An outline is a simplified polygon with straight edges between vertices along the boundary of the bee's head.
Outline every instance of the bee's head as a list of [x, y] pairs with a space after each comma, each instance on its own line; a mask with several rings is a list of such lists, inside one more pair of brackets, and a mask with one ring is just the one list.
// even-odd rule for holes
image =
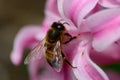
[[65, 29], [65, 28], [63, 24], [58, 22], [54, 22], [51, 27], [54, 29], [61, 31], [64, 31]]

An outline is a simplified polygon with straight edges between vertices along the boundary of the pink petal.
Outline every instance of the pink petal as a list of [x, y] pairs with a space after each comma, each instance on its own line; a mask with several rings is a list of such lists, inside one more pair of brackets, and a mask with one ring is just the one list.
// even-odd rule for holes
[[55, 0], [47, 0], [45, 8], [45, 19], [44, 17], [43, 25], [48, 27], [49, 28], [53, 22], [58, 21], [61, 19], [61, 18], [58, 11], [57, 5], [57, 1]]
[[120, 73], [114, 72], [116, 71], [109, 70], [105, 72], [107, 73], [107, 74], [110, 79], [111, 80], [120, 80]]
[[93, 48], [94, 46], [95, 50], [100, 51], [104, 50], [106, 48], [115, 41], [117, 41], [120, 37], [120, 26], [119, 28], [120, 24], [119, 26], [120, 22], [120, 16], [119, 12], [120, 14], [120, 9], [118, 8], [114, 9], [109, 9], [101, 11], [93, 15], [86, 19], [85, 26], [89, 26], [88, 27], [91, 32], [93, 32]]
[[57, 5], [57, 1], [55, 0], [47, 0], [47, 2], [45, 8], [45, 17], [42, 24], [44, 27], [44, 31], [47, 32], [50, 27], [51, 27], [52, 23], [60, 20], [61, 18], [58, 12]]
[[94, 8], [98, 1], [99, 0], [91, 0], [93, 1], [89, 0], [58, 0], [58, 9], [60, 13], [63, 18], [66, 18], [70, 20], [76, 25], [77, 25], [77, 27], [80, 25], [84, 17]]
[[56, 22], [60, 20], [62, 18], [56, 14], [55, 13], [50, 11], [46, 11], [46, 15], [44, 21], [43, 22], [44, 30], [46, 27], [47, 31], [51, 26], [53, 22]]
[[28, 67], [30, 80], [39, 80], [38, 76], [40, 75], [38, 73], [40, 65], [44, 62], [42, 62], [43, 60], [41, 58], [42, 61], [38, 60], [37, 60], [33, 63], [29, 64], [29, 66]]
[[[90, 26], [86, 24], [86, 17], [88, 20], [88, 17], [98, 12], [103, 9], [98, 3], [94, 8], [85, 18], [80, 25], [79, 29], [78, 27], [80, 33], [86, 32], [90, 32], [92, 30], [88, 27]], [[92, 22], [90, 23], [95, 23], [93, 22]]]
[[64, 0], [57, 0], [57, 2], [58, 10], [61, 16], [64, 17], [65, 17], [63, 9], [63, 4]]
[[12, 64], [19, 65], [20, 64], [23, 54], [23, 49], [24, 51], [25, 47], [31, 46], [29, 45], [32, 44], [36, 41], [35, 37], [38, 33], [39, 31], [40, 33], [40, 29], [39, 26], [28, 26], [23, 28], [22, 28], [16, 36], [14, 43], [13, 49], [11, 53], [11, 57], [10, 55], [11, 61], [14, 63]]
[[99, 4], [100, 4], [104, 7], [112, 8], [116, 7], [120, 7], [120, 0], [99, 0]]
[[[51, 67], [47, 62], [44, 57], [43, 59], [42, 57], [42, 59], [35, 62], [36, 63], [31, 63], [29, 66], [30, 80], [64, 80], [64, 73], [62, 72], [57, 73], [59, 72], [57, 72], [52, 68]], [[40, 71], [39, 72], [39, 70], [40, 70]]]
[[84, 43], [84, 41], [82, 45], [80, 44], [76, 52], [76, 54], [73, 60], [73, 65], [77, 67], [76, 69], [73, 69], [73, 71], [75, 75], [78, 80], [109, 80], [106, 74], [94, 63], [92, 61], [89, 57], [89, 50], [90, 46], [89, 45], [83, 46], [82, 46]]
[[105, 28], [105, 26], [101, 26], [111, 21], [116, 18], [120, 15], [119, 12], [120, 14], [120, 9], [119, 8], [115, 8], [113, 9], [107, 9], [97, 12], [97, 13], [90, 16], [86, 19], [84, 25], [85, 23], [85, 27], [86, 25], [91, 31], [96, 32]]
[[101, 52], [94, 51], [96, 50], [91, 50], [91, 54], [90, 55], [93, 61], [97, 63], [97, 64], [106, 65], [112, 64], [118, 62], [120, 62], [120, 52], [119, 54], [120, 50], [120, 46], [114, 43], [115, 44], [113, 44], [108, 47], [106, 47], [108, 48]]
[[[75, 49], [79, 46], [78, 42], [79, 43], [84, 40], [91, 40], [91, 34], [89, 33], [83, 33], [78, 36], [78, 37], [67, 44], [64, 45], [63, 43], [62, 48], [63, 53], [67, 56], [70, 61], [72, 61], [74, 56], [75, 56], [74, 50], [75, 51], [77, 50]], [[75, 35], [71, 35], [74, 36], [79, 35], [77, 34]]]
[[[109, 46], [120, 38], [120, 27], [119, 24], [116, 24], [120, 22], [117, 22], [118, 21], [120, 20], [120, 16], [119, 19], [116, 21], [117, 23], [109, 24], [104, 26], [112, 26], [111, 27], [99, 32], [94, 35], [94, 39], [93, 39], [93, 47], [94, 47], [94, 49], [96, 49], [97, 51], [102, 51], [105, 50]], [[102, 45], [101, 45], [102, 44]]]
[[55, 0], [47, 0], [45, 8], [45, 15], [47, 10], [48, 11], [55, 13], [53, 14], [59, 15], [57, 7], [57, 1]]

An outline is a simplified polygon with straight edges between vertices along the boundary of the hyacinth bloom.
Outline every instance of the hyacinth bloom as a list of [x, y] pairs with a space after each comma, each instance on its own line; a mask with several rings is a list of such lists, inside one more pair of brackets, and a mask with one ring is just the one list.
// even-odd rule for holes
[[43, 57], [39, 60], [38, 60], [28, 65], [29, 69], [30, 79], [33, 80], [85, 80], [118, 80], [120, 79], [119, 75], [114, 75], [117, 73], [110, 71], [106, 71], [106, 73], [97, 65], [95, 64], [100, 64], [104, 65], [111, 64], [115, 62], [119, 62], [120, 60], [120, 53], [119, 55], [120, 49], [120, 39], [119, 41], [120, 35], [120, 8], [117, 8], [120, 1], [116, 0], [65, 0], [47, 0], [45, 11], [45, 17], [42, 25], [41, 26], [32, 26], [24, 27], [24, 28], [20, 30], [15, 39], [14, 44], [13, 50], [11, 54], [11, 60], [15, 65], [19, 65], [22, 59], [24, 49], [27, 48], [32, 48], [40, 41], [44, 38], [48, 30], [53, 22], [58, 21], [63, 18], [63, 21], [68, 23], [69, 25], [64, 24], [66, 28], [66, 32], [67, 32], [73, 36], [80, 34], [77, 38], [73, 40], [69, 43], [65, 45], [63, 44], [61, 45], [63, 53], [67, 56], [68, 59], [72, 64], [74, 66], [78, 68], [73, 68], [69, 67], [65, 62], [61, 71], [62, 72], [57, 72], [52, 69], [46, 62], [44, 57]]

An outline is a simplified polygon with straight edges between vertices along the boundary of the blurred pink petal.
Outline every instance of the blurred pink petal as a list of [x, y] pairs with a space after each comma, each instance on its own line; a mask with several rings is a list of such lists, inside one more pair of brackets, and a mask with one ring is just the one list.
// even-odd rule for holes
[[[89, 17], [91, 18], [90, 16], [104, 9], [99, 4], [97, 4], [92, 11], [87, 16], [85, 16], [85, 19], [83, 20], [82, 23], [80, 24], [80, 27], [78, 28], [80, 33], [84, 33], [84, 32], [91, 32], [93, 30], [89, 28], [89, 24], [93, 24], [92, 26], [94, 26], [95, 23], [91, 21], [90, 23], [89, 22], [86, 24], [86, 22], [87, 22]], [[96, 19], [96, 18], [95, 18]], [[90, 20], [89, 21], [90, 21]]]
[[[49, 28], [50, 29], [53, 22], [59, 21], [61, 18], [58, 12], [58, 9], [57, 9], [57, 1], [56, 0], [47, 0], [47, 2], [46, 2], [45, 11], [44, 12], [45, 12], [45, 16], [42, 24], [42, 30], [41, 30], [42, 32], [41, 32], [37, 36], [38, 39], [40, 39], [42, 34], [43, 35], [42, 40], [46, 34]], [[42, 32], [44, 32], [42, 33]]]
[[46, 17], [45, 17], [42, 25], [45, 27], [43, 28], [47, 30], [46, 31], [51, 27], [52, 23], [60, 20], [61, 19], [60, 16], [59, 16], [54, 13], [50, 11], [46, 11]]
[[[39, 73], [39, 68], [41, 65], [43, 60], [41, 59], [42, 60], [37, 60], [33, 63], [29, 64], [28, 68], [29, 70], [28, 69], [29, 72], [30, 80], [39, 80], [38, 75], [39, 77], [38, 71]], [[41, 70], [41, 72], [42, 72], [42, 71]]]
[[96, 32], [101, 30], [105, 28], [107, 26], [101, 26], [105, 24], [106, 24], [116, 18], [120, 15], [119, 12], [120, 14], [120, 9], [119, 8], [115, 8], [113, 9], [106, 9], [99, 11], [96, 13], [92, 15], [87, 17], [84, 24], [86, 24], [86, 25], [91, 31]]
[[35, 43], [36, 39], [35, 40], [36, 33], [37, 35], [40, 31], [40, 30], [39, 26], [30, 26], [28, 27], [29, 26], [22, 28], [16, 36], [14, 43], [13, 49], [10, 57], [12, 62], [14, 63], [12, 64], [19, 65], [22, 59], [23, 54], [23, 50], [27, 47], [33, 44], [34, 41]]
[[111, 44], [116, 41], [120, 38], [120, 26], [119, 28], [120, 24], [119, 26], [120, 22], [120, 16], [119, 12], [120, 14], [120, 9], [118, 8], [114, 9], [109, 9], [101, 11], [93, 15], [92, 15], [86, 19], [85, 23], [84, 23], [86, 27], [87, 25], [90, 31], [91, 29], [92, 34], [93, 32], [94, 37], [93, 42], [93, 46], [97, 51], [101, 51], [107, 48]]
[[109, 80], [107, 76], [102, 70], [103, 69], [101, 69], [94, 63], [92, 61], [89, 57], [89, 51], [90, 47], [89, 44], [85, 45], [83, 44], [86, 44], [86, 41], [82, 41], [84, 42], [80, 43], [78, 48], [75, 54], [76, 54], [73, 60], [73, 65], [77, 67], [76, 69], [73, 69], [73, 71], [75, 75], [78, 80]]
[[98, 1], [99, 0], [91, 0], [93, 1], [89, 0], [58, 0], [58, 9], [60, 13], [63, 18], [66, 18], [70, 20], [75, 24], [73, 25], [77, 25], [76, 28], [77, 26], [78, 28], [81, 23], [84, 17], [94, 8]]
[[[57, 76], [57, 72], [54, 71], [47, 63], [45, 59], [42, 59], [37, 61], [36, 62], [32, 63], [29, 65], [30, 80], [52, 80], [52, 79], [54, 80], [55, 79], [56, 79], [56, 77], [59, 77]], [[63, 79], [63, 76], [61, 75], [61, 78], [59, 78], [60, 80]], [[58, 73], [58, 74], [60, 74]], [[53, 78], [55, 78], [53, 79]]]
[[[112, 63], [120, 62], [120, 52], [119, 54], [120, 50], [120, 46], [114, 43], [114, 44], [111, 45], [106, 49], [101, 52], [98, 52], [94, 50], [91, 50], [91, 54], [90, 55], [92, 59], [92, 60], [98, 64], [105, 65], [114, 64]], [[104, 61], [104, 59], [105, 59], [105, 60]]]
[[57, 7], [57, 0], [47, 0], [45, 8], [45, 15], [47, 10], [48, 11], [49, 11], [59, 16], [59, 13]]
[[112, 8], [119, 7], [120, 7], [120, 0], [99, 0], [99, 4], [100, 4], [104, 7]]
[[[65, 78], [64, 74], [65, 75], [63, 71], [59, 72], [59, 73], [54, 70], [54, 69], [50, 67], [48, 63], [46, 62], [45, 58], [42, 58], [42, 59], [35, 62], [29, 65], [29, 66], [30, 80], [67, 80], [67, 79], [63, 79]], [[71, 80], [69, 78], [68, 80]]]
[[114, 72], [116, 71], [108, 70], [106, 72], [107, 74], [110, 79], [111, 80], [120, 80], [120, 73]]
[[57, 5], [57, 1], [55, 0], [47, 0], [45, 8], [45, 12], [44, 10], [45, 14], [45, 17], [43, 21], [42, 26], [45, 26], [42, 28], [46, 29], [43, 31], [47, 32], [47, 31], [51, 26], [52, 23], [60, 20], [61, 18], [58, 12]]

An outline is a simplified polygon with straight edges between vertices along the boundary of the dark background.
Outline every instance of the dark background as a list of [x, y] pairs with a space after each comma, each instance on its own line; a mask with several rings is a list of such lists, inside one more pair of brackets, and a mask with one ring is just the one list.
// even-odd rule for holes
[[45, 0], [0, 0], [0, 80], [28, 80], [28, 75], [26, 67], [28, 67], [23, 64], [23, 63], [19, 66], [17, 66], [17, 67], [12, 64], [10, 60], [10, 55], [11, 49], [12, 51], [14, 37], [15, 37], [17, 32], [25, 25], [30, 24], [34, 24], [38, 25], [41, 24], [42, 20], [44, 16], [44, 6]]

